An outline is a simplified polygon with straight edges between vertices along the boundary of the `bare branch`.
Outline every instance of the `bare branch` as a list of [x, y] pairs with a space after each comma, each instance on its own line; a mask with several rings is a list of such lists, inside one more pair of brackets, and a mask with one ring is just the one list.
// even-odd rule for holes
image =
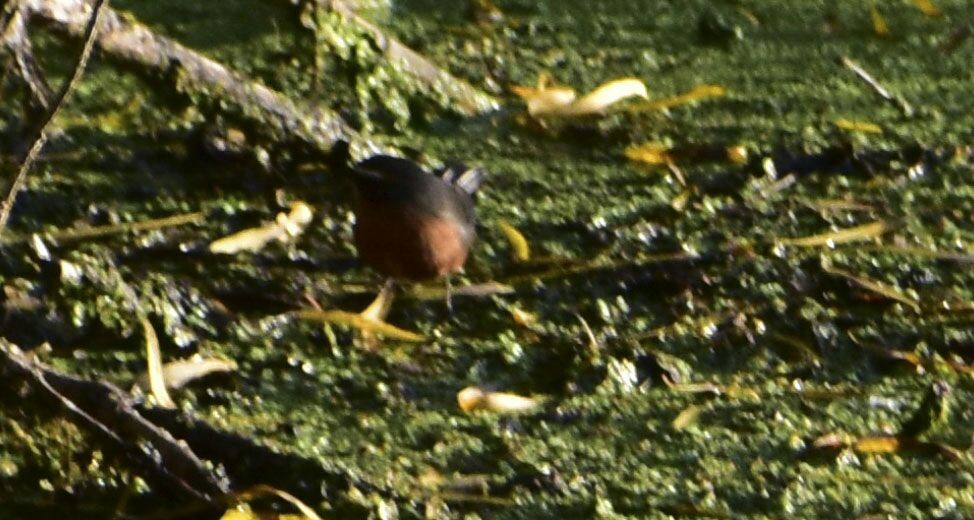
[[[123, 453], [137, 472], [151, 482], [187, 498], [198, 500], [215, 507], [219, 507], [223, 496], [228, 492], [228, 484], [217, 479], [191, 450], [168, 432], [144, 418], [137, 412], [121, 390], [109, 383], [89, 381], [51, 370], [28, 358], [15, 346], [5, 341], [0, 341], [0, 384], [10, 389], [27, 389], [42, 398], [51, 399], [60, 404], [68, 417], [73, 421]], [[139, 440], [146, 442], [153, 449], [148, 452], [140, 445]]]
[[[324, 106], [299, 103], [172, 40], [158, 35], [143, 25], [106, 8], [98, 42], [102, 51], [106, 55], [141, 67], [162, 76], [178, 78], [181, 92], [212, 102], [218, 108], [255, 123], [255, 127], [279, 140], [292, 139], [305, 143], [318, 150], [327, 151], [338, 141], [349, 141], [362, 148], [375, 148], [372, 144], [363, 139], [336, 114]], [[89, 0], [19, 0], [31, 13], [52, 23], [54, 27], [72, 36], [79, 36], [83, 31], [86, 13], [91, 7]]]
[[37, 129], [37, 135], [22, 162], [20, 167], [11, 184], [7, 195], [0, 208], [0, 238], [6, 228], [18, 192], [22, 189], [31, 166], [47, 140], [47, 127], [60, 111], [74, 88], [81, 78], [92, 51], [99, 21], [104, 6], [109, 0], [96, 0], [84, 28], [84, 46], [74, 67], [72, 75], [62, 86], [55, 99], [53, 106]]

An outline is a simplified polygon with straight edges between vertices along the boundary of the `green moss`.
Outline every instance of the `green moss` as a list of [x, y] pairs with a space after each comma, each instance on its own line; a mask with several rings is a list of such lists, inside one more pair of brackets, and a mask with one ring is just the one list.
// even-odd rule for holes
[[[970, 306], [974, 276], [965, 264], [896, 251], [872, 241], [827, 248], [779, 247], [774, 239], [807, 236], [884, 219], [892, 225], [881, 244], [971, 252], [974, 205], [970, 158], [928, 161], [922, 175], [911, 174], [911, 148], [943, 149], [972, 142], [971, 42], [944, 56], [938, 48], [967, 13], [964, 1], [939, 0], [944, 18], [927, 18], [907, 3], [881, 6], [894, 34], [886, 40], [873, 35], [867, 9], [855, 2], [802, 1], [730, 2], [496, 2], [505, 18], [484, 26], [468, 20], [464, 4], [409, 0], [371, 13], [381, 25], [455, 75], [505, 97], [505, 110], [466, 120], [443, 114], [444, 99], [406, 80], [397, 67], [382, 63], [372, 41], [329, 16], [307, 19], [284, 2], [193, 3], [118, 3], [146, 23], [298, 99], [308, 97], [356, 115], [377, 139], [419, 149], [432, 160], [461, 159], [491, 172], [477, 205], [484, 227], [465, 280], [516, 282], [518, 293], [493, 300], [456, 300], [452, 318], [441, 302], [400, 299], [389, 320], [436, 339], [425, 345], [356, 346], [351, 334], [337, 328], [333, 346], [319, 325], [273, 318], [314, 298], [326, 307], [359, 310], [380, 281], [352, 263], [346, 190], [328, 172], [293, 170], [283, 162], [270, 174], [247, 158], [204, 154], [195, 128], [209, 116], [192, 111], [174, 114], [166, 96], [103, 59], [96, 62], [65, 113], [64, 136], [54, 138], [14, 213], [13, 229], [22, 234], [201, 210], [209, 215], [201, 225], [57, 246], [53, 254], [92, 275], [70, 286], [24, 243], [12, 244], [2, 283], [41, 300], [41, 311], [13, 311], [6, 330], [40, 323], [54, 345], [50, 361], [58, 368], [122, 383], [143, 371], [141, 342], [129, 299], [113, 280], [120, 275], [158, 326], [166, 360], [198, 352], [233, 358], [240, 366], [234, 385], [188, 387], [175, 399], [211, 423], [391, 489], [401, 516], [419, 516], [440, 497], [452, 512], [516, 518], [604, 514], [801, 517], [969, 515], [974, 507], [974, 478], [968, 458], [957, 461], [909, 452], [872, 455], [846, 450], [834, 457], [812, 458], [805, 449], [824, 434], [872, 435], [898, 432], [936, 380], [951, 384], [950, 413], [924, 436], [966, 450], [974, 417], [966, 407], [974, 388], [961, 367], [971, 360]], [[523, 122], [510, 85], [533, 85], [542, 72], [583, 92], [619, 75], [641, 77], [658, 99], [707, 83], [726, 86], [729, 95], [660, 113], [617, 113], [603, 120], [543, 129]], [[117, 467], [105, 459], [87, 474], [71, 454], [94, 452], [84, 435], [45, 426], [35, 431], [33, 448], [10, 428], [0, 430], [0, 486], [45, 504], [50, 490], [102, 487], [88, 503], [123, 493]], [[195, 252], [214, 238], [274, 218], [279, 200], [297, 197], [316, 206], [316, 221], [298, 242], [249, 255], [217, 257]], [[667, 170], [650, 170], [624, 159], [624, 148], [644, 142], [747, 147], [749, 164], [681, 163], [686, 188]], [[548, 397], [544, 411], [512, 418], [460, 412], [455, 393], [469, 384]], [[865, 169], [783, 160], [848, 144], [867, 159], [880, 149], [896, 152]], [[864, 278], [899, 288], [922, 306], [920, 314], [821, 270], [822, 259]], [[917, 109], [911, 118], [884, 101], [836, 60], [845, 54]], [[536, 263], [515, 266], [495, 220], [511, 222], [529, 238]], [[735, 35], [716, 46], [700, 42], [701, 20], [719, 21]], [[326, 499], [389, 510], [388, 498], [350, 491]], [[42, 62], [54, 70], [71, 48], [39, 36]], [[884, 133], [850, 135], [833, 124], [840, 117], [879, 124]], [[677, 431], [671, 422], [691, 404], [702, 409], [695, 424]], [[510, 305], [540, 316], [532, 331], [513, 323]], [[852, 200], [863, 208], [830, 211], [815, 205], [821, 200]], [[760, 165], [764, 157], [778, 158], [778, 179], [766, 178]], [[885, 349], [916, 354], [922, 367], [882, 353]], [[657, 261], [657, 256], [692, 251], [694, 259]], [[594, 350], [577, 316], [591, 326], [598, 340]], [[151, 493], [139, 507], [166, 509]], [[689, 189], [687, 204], [678, 211], [671, 202]], [[19, 108], [0, 101], [5, 120]], [[310, 69], [326, 75], [316, 88]], [[58, 454], [32, 460], [31, 451]], [[691, 383], [713, 383], [716, 393]]]

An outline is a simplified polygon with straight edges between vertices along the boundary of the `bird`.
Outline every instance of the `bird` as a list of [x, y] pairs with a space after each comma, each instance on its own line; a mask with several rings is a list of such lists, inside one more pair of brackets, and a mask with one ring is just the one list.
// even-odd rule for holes
[[353, 236], [358, 254], [363, 263], [387, 278], [387, 287], [396, 281], [423, 281], [445, 278], [447, 286], [447, 308], [452, 311], [449, 276], [461, 270], [476, 238], [476, 215], [474, 198], [487, 174], [482, 168], [469, 168], [460, 163], [451, 163], [434, 171], [428, 171], [412, 160], [388, 155], [375, 155], [355, 164], [351, 168], [356, 197], [353, 209], [355, 216]]

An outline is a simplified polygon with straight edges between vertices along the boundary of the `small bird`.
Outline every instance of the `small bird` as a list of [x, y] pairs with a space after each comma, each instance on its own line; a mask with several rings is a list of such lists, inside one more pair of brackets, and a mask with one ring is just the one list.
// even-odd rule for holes
[[420, 281], [446, 277], [447, 283], [447, 304], [450, 308], [450, 293], [449, 276], [462, 268], [476, 237], [474, 195], [485, 178], [485, 170], [454, 164], [430, 173], [411, 160], [385, 155], [376, 155], [356, 164], [351, 168], [356, 192], [354, 239], [359, 255], [364, 263], [380, 273], [395, 280]]

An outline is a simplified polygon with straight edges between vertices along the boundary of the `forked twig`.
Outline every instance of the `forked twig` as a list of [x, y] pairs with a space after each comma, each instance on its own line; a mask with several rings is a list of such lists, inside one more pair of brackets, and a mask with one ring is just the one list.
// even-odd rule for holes
[[0, 206], [0, 238], [6, 229], [12, 209], [18, 193], [23, 187], [31, 166], [47, 140], [46, 129], [62, 108], [70, 94], [82, 76], [92, 51], [96, 37], [97, 29], [101, 13], [108, 0], [96, 0], [85, 28], [83, 49], [74, 67], [71, 77], [64, 82], [45, 118], [38, 127], [36, 136], [9, 188], [8, 194]]

